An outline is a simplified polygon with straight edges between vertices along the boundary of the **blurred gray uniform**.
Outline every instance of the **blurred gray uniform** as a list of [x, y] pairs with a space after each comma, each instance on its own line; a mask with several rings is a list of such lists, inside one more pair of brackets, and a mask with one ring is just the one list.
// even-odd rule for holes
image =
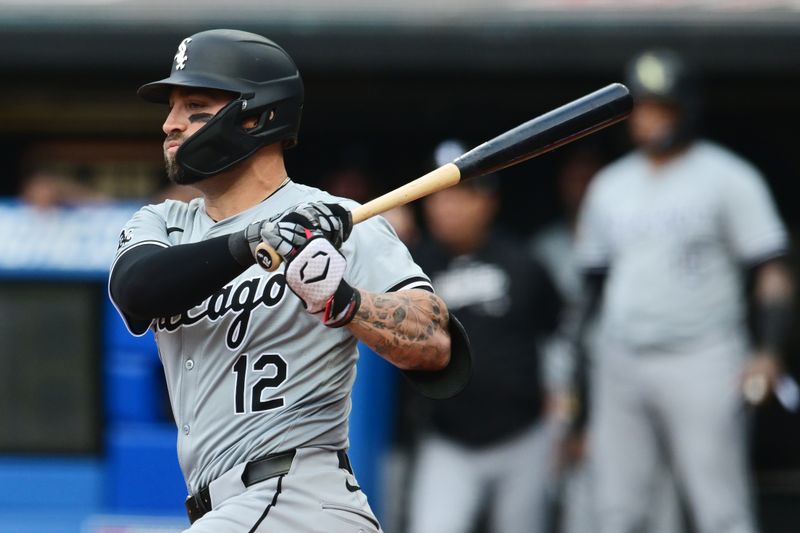
[[[531, 242], [531, 252], [549, 272], [566, 304], [562, 329], [569, 331], [568, 321], [574, 319], [574, 310], [580, 307], [583, 293], [580, 271], [575, 252], [575, 235], [570, 225], [565, 221], [558, 221], [535, 235]], [[593, 530], [597, 524], [589, 460], [592, 450], [587, 448], [587, 457], [560, 474], [560, 479], [553, 480], [554, 496], [560, 500], [556, 502], [561, 508], [558, 526], [559, 533], [585, 533]], [[654, 480], [646, 527], [642, 529], [642, 533], [675, 533], [680, 531], [681, 514], [677, 493], [672, 479], [664, 465], [659, 465], [656, 475], [658, 479]], [[546, 359], [546, 382], [553, 392], [568, 392], [569, 378], [575, 370], [568, 340], [558, 333], [549, 338], [542, 349]], [[590, 347], [595, 338], [594, 327], [587, 338]], [[561, 428], [562, 434], [567, 428]]]
[[635, 531], [646, 514], [653, 475], [665, 448], [676, 476], [693, 510], [701, 533], [753, 532], [746, 449], [745, 416], [738, 379], [749, 347], [745, 328], [744, 267], [785, 253], [787, 236], [762, 178], [752, 166], [718, 145], [696, 141], [687, 151], [661, 167], [654, 167], [637, 151], [603, 169], [592, 183], [580, 217], [577, 254], [583, 269], [609, 269], [601, 312], [600, 341], [594, 358], [597, 375], [593, 382], [591, 434], [602, 533]]
[[[348, 448], [348, 417], [351, 406], [350, 395], [356, 373], [357, 341], [346, 328], [331, 329], [303, 309], [301, 301], [286, 286], [282, 268], [271, 274], [254, 265], [206, 300], [179, 315], [143, 324], [124, 317], [132, 333], [141, 335], [150, 327], [154, 332], [165, 373], [173, 413], [178, 429], [178, 456], [190, 495], [209, 485], [213, 510], [194, 524], [192, 531], [222, 532], [219, 516], [240, 521], [245, 532], [264, 514], [263, 530], [280, 533], [379, 531], [379, 527], [366, 498], [336, 452]], [[171, 201], [141, 208], [124, 228], [118, 257], [141, 244], [168, 246], [195, 242], [243, 230], [249, 223], [270, 217], [302, 203], [316, 201], [341, 202], [352, 209], [354, 202], [337, 198], [319, 190], [289, 181], [264, 201], [250, 209], [217, 223], [206, 214], [202, 198], [186, 203]], [[341, 251], [349, 261], [345, 279], [354, 286], [378, 293], [431, 285], [384, 219], [377, 217], [356, 226]], [[244, 463], [267, 455], [297, 449], [289, 474], [258, 483], [245, 490], [241, 477]]]

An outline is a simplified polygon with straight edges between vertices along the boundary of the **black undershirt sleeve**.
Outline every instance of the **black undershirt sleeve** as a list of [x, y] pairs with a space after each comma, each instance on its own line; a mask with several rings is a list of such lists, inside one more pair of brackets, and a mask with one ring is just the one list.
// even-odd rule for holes
[[220, 289], [254, 263], [252, 256], [241, 252], [248, 247], [242, 233], [217, 237], [197, 243], [181, 245], [166, 248], [156, 245], [143, 244], [125, 253], [117, 260], [110, 278], [110, 292], [116, 305], [128, 316], [137, 320], [147, 320], [175, 315], [197, 305]]
[[781, 298], [775, 298], [769, 301], [759, 301], [756, 294], [757, 279], [761, 269], [767, 264], [775, 262], [785, 263], [786, 259], [783, 255], [776, 255], [765, 261], [761, 261], [750, 265], [747, 271], [746, 282], [748, 301], [748, 322], [751, 328], [758, 349], [767, 351], [779, 357], [784, 351], [793, 326], [795, 315], [792, 295], [788, 294]]
[[609, 269], [594, 269], [584, 273], [584, 298], [579, 310], [572, 330], [569, 335], [574, 357], [573, 381], [576, 397], [576, 410], [573, 414], [572, 427], [572, 432], [583, 432], [587, 426], [590, 408], [589, 376], [590, 372], [590, 361], [588, 356], [586, 336], [590, 326], [596, 316], [602, 300], [606, 281]]

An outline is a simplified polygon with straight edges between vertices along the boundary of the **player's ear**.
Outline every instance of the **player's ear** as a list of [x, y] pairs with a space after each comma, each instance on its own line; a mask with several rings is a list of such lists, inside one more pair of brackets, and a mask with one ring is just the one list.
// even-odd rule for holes
[[273, 109], [259, 116], [250, 116], [242, 119], [241, 125], [243, 129], [248, 130], [252, 130], [258, 128], [261, 124], [262, 120], [264, 124], [268, 124], [274, 120], [275, 116], [275, 110]]
[[243, 118], [241, 126], [246, 130], [250, 130], [255, 128], [258, 126], [258, 122], [257, 117], [248, 117], [244, 119]]

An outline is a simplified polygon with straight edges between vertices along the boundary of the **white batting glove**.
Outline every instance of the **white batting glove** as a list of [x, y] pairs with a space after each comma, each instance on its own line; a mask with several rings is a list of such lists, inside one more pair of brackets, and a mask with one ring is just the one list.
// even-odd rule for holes
[[252, 254], [260, 264], [257, 248], [261, 242], [267, 243], [287, 262], [291, 261], [312, 236], [320, 234], [332, 243], [337, 250], [349, 236], [353, 226], [351, 213], [341, 205], [315, 202], [314, 203], [302, 204], [268, 219], [252, 223], [245, 229], [244, 236]]
[[360, 294], [342, 279], [347, 265], [345, 257], [319, 232], [315, 232], [288, 263], [285, 274], [288, 287], [301, 299], [307, 311], [317, 317], [328, 327], [342, 327], [351, 321], [360, 305]]

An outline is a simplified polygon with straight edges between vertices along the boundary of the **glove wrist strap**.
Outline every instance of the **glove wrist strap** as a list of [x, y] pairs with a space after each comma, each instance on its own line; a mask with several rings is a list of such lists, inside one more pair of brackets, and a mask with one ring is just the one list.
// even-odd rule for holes
[[342, 280], [333, 296], [328, 301], [323, 312], [323, 323], [327, 326], [333, 328], [343, 327], [352, 321], [361, 304], [361, 297], [360, 292], [352, 287], [346, 282]]

